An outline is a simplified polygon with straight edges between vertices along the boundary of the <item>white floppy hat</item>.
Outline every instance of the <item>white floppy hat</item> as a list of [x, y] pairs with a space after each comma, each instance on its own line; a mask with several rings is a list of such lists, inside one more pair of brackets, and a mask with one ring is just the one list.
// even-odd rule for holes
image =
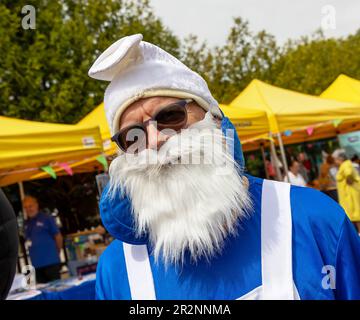
[[207, 111], [210, 110], [215, 115], [221, 118], [222, 115], [217, 102], [212, 96], [204, 79], [198, 74], [190, 69], [173, 56], [160, 48], [148, 42], [142, 41], [143, 36], [140, 33], [122, 38], [114, 43], [99, 56], [90, 69], [88, 73], [90, 77], [101, 80], [111, 81], [105, 92], [104, 101], [106, 116], [113, 135], [119, 130], [119, 122], [121, 115], [128, 106], [137, 100], [148, 97], [159, 96], [165, 96], [181, 98], [191, 98]]
[[336, 158], [343, 157], [345, 155], [346, 157], [346, 153], [345, 149], [344, 149], [338, 148], [340, 149], [336, 149], [332, 154], [332, 157], [336, 159]]

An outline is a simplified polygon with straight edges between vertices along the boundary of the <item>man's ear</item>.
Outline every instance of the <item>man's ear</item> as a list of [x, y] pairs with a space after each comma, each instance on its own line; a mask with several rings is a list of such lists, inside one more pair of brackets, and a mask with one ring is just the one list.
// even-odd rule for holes
[[221, 128], [222, 119], [218, 116], [213, 114], [212, 113], [212, 117], [216, 124], [219, 129]]
[[210, 108], [209, 110], [213, 120], [216, 124], [218, 128], [221, 128], [222, 118], [223, 120], [223, 115], [221, 111], [218, 106], [210, 106]]
[[213, 105], [211, 105], [209, 110], [213, 118], [213, 119], [217, 125], [218, 128], [221, 128], [222, 118], [223, 120], [223, 114], [218, 105], [217, 106]]

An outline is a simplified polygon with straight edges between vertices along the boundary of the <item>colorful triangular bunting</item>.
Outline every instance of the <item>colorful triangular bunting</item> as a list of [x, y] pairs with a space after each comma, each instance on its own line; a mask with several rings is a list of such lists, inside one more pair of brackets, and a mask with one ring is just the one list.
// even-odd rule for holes
[[54, 180], [55, 178], [56, 180], [57, 176], [54, 170], [51, 166], [47, 165], [46, 166], [42, 166], [40, 169], [44, 171], [50, 175]]
[[108, 165], [106, 157], [104, 155], [100, 155], [95, 159], [103, 165], [105, 171], [108, 171]]

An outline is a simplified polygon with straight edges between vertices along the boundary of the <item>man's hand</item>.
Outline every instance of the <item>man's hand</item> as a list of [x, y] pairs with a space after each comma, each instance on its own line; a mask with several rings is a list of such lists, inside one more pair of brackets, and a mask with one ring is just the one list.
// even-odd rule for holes
[[346, 183], [349, 185], [352, 185], [354, 182], [354, 178], [352, 176], [348, 176], [346, 179]]

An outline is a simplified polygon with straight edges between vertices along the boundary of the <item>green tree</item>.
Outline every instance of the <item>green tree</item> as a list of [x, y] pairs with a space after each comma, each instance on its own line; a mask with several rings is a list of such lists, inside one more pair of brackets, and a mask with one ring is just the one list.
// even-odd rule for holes
[[356, 34], [343, 38], [334, 38], [326, 39], [321, 32], [317, 32], [311, 37], [304, 37], [297, 41], [290, 41], [284, 46], [282, 54], [272, 68], [273, 79], [267, 79], [272, 83], [278, 86], [306, 93], [318, 95], [330, 85], [336, 78], [339, 74], [343, 73], [356, 78], [360, 78], [360, 29]]
[[[196, 36], [190, 35], [181, 41], [157, 18], [147, 0], [60, 0], [56, 1], [44, 0], [2, 0], [0, 7], [0, 114], [19, 118], [54, 122], [75, 123], [101, 102], [107, 82], [95, 81], [87, 76], [88, 69], [100, 53], [113, 42], [126, 35], [142, 32], [145, 40], [158, 45], [178, 57], [188, 66], [202, 75], [208, 83], [210, 90], [220, 103], [229, 103], [255, 78], [286, 88], [312, 94], [319, 94], [341, 73], [360, 79], [360, 31], [345, 38], [336, 38], [326, 39], [320, 31], [311, 36], [289, 41], [280, 48], [273, 36], [265, 31], [255, 33], [250, 30], [248, 22], [239, 17], [234, 19], [234, 23], [223, 46], [209, 47], [206, 42], [200, 42]], [[36, 30], [24, 30], [21, 26], [21, 10], [24, 5], [33, 5], [36, 9]]]
[[318, 95], [330, 85], [339, 74], [343, 73], [360, 80], [360, 30], [354, 34], [343, 38], [326, 38], [320, 30], [312, 35], [295, 40], [290, 40], [281, 47], [276, 43], [276, 39], [270, 34], [264, 31], [254, 33], [249, 29], [248, 22], [240, 18], [235, 18], [234, 23], [230, 31], [225, 45], [221, 47], [209, 48], [206, 43], [200, 43], [195, 35], [185, 39], [181, 56], [184, 62], [197, 71], [206, 79], [213, 94], [218, 101], [224, 103], [229, 103], [248, 85], [251, 80], [256, 78], [281, 87], [306, 93]]
[[[105, 48], [118, 39], [126, 35], [137, 33], [143, 33], [145, 40], [155, 43], [171, 53], [178, 55], [179, 41], [162, 23], [153, 13], [148, 1], [98, 0], [70, 0], [52, 1], [48, 0], [24, 1], [5, 0], [0, 3], [0, 49], [2, 53], [0, 57], [0, 114], [7, 116], [26, 119], [65, 123], [75, 123], [102, 101], [106, 82], [95, 81], [87, 76], [88, 70], [96, 58]], [[33, 5], [36, 10], [36, 29], [22, 29], [21, 22], [22, 17], [21, 10], [24, 5]]]
[[234, 99], [239, 92], [245, 88], [252, 79], [257, 78], [261, 79], [266, 78], [271, 78], [271, 69], [273, 65], [277, 60], [280, 51], [275, 38], [263, 30], [255, 34], [250, 31], [248, 22], [239, 17], [234, 19], [234, 24], [229, 33], [225, 45], [221, 47], [209, 48], [205, 42], [200, 44], [196, 36], [191, 36], [186, 39], [183, 45], [182, 59], [190, 67], [198, 72], [207, 80], [210, 89], [218, 101], [223, 103], [227, 103]]

